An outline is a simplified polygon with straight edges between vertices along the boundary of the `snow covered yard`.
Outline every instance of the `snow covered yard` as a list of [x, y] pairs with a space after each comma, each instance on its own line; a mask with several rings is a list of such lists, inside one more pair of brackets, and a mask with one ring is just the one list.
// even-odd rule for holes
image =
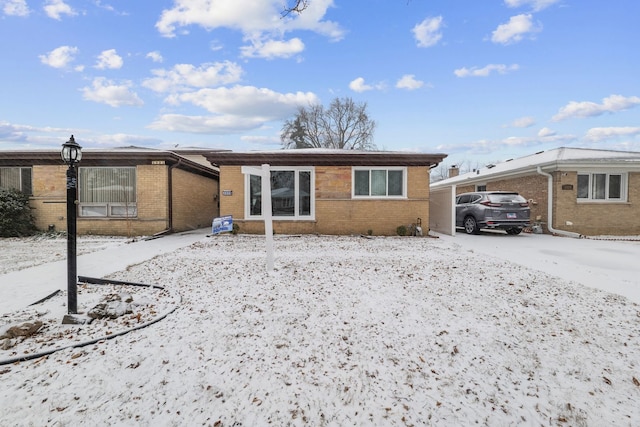
[[[58, 235], [38, 235], [26, 238], [0, 238], [0, 275], [5, 273], [60, 260], [67, 260], [67, 243], [66, 234], [62, 233]], [[123, 244], [130, 240], [123, 237], [107, 236], [95, 236], [87, 235], [77, 237], [77, 256]]]
[[[183, 298], [177, 310], [163, 320], [148, 327], [85, 347], [67, 349], [36, 360], [0, 366], [0, 419], [8, 425], [205, 425], [209, 426], [296, 425], [511, 425], [632, 426], [640, 424], [640, 306], [623, 297], [589, 288], [505, 261], [480, 255], [438, 238], [377, 238], [313, 236], [276, 236], [276, 271], [265, 275], [264, 238], [240, 235], [212, 237], [113, 274], [110, 279], [161, 285]], [[105, 321], [90, 325], [65, 327], [68, 334], [104, 334]], [[41, 318], [60, 318], [61, 306], [40, 310]], [[77, 303], [84, 310], [82, 293]], [[0, 351], [0, 360], [10, 356]]]

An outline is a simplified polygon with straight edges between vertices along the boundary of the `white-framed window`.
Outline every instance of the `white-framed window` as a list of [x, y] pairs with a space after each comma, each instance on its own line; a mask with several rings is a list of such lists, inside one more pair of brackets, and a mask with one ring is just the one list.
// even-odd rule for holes
[[[273, 217], [278, 219], [305, 220], [312, 220], [315, 216], [315, 172], [313, 167], [271, 167], [271, 200]], [[254, 219], [262, 219], [262, 180], [261, 176], [246, 174], [245, 179], [245, 218]]]
[[136, 167], [80, 167], [78, 182], [79, 217], [137, 217], [136, 192]]
[[406, 198], [406, 183], [407, 175], [405, 167], [353, 167], [352, 192], [352, 197], [357, 198]]
[[583, 172], [579, 172], [577, 176], [577, 201], [603, 201], [626, 202], [627, 198], [627, 173]]
[[33, 195], [32, 186], [32, 171], [31, 167], [0, 167], [0, 188], [17, 190], [27, 195]]

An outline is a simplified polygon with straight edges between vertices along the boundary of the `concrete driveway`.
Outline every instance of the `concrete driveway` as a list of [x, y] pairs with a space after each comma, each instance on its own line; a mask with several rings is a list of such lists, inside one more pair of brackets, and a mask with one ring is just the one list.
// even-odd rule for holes
[[477, 235], [468, 235], [463, 232], [456, 233], [456, 236], [436, 234], [440, 238], [460, 246], [461, 250], [473, 252], [514, 262], [568, 280], [578, 282], [590, 287], [604, 290], [624, 296], [636, 303], [640, 303], [640, 235], [632, 238], [636, 240], [607, 240], [579, 239], [541, 234], [522, 234], [513, 236], [498, 232], [484, 231]]

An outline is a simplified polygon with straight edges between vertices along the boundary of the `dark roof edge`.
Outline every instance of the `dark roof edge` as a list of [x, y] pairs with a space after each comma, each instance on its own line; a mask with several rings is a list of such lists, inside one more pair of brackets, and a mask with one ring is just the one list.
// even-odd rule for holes
[[[79, 167], [86, 166], [132, 166], [150, 164], [154, 161], [163, 161], [166, 165], [171, 166], [203, 176], [214, 177], [219, 177], [219, 171], [188, 159], [175, 153], [168, 151], [84, 151]], [[55, 151], [0, 151], [0, 166], [11, 167], [41, 165], [64, 165], [59, 152]]]
[[444, 154], [430, 154], [395, 152], [359, 152], [355, 153], [347, 150], [343, 153], [296, 153], [294, 149], [280, 152], [246, 153], [222, 152], [212, 152], [204, 155], [208, 161], [217, 166], [224, 165], [245, 165], [249, 166], [267, 164], [274, 166], [427, 166], [431, 167], [440, 163], [448, 155]]

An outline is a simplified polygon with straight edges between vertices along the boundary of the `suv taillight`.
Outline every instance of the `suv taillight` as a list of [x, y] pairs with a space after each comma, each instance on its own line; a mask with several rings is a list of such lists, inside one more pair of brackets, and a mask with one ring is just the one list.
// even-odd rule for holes
[[501, 207], [502, 205], [501, 203], [497, 203], [487, 200], [482, 202], [481, 203], [481, 204], [489, 207]]
[[524, 202], [520, 203], [520, 206], [523, 207], [528, 207], [529, 205], [529, 203], [527, 202]]

